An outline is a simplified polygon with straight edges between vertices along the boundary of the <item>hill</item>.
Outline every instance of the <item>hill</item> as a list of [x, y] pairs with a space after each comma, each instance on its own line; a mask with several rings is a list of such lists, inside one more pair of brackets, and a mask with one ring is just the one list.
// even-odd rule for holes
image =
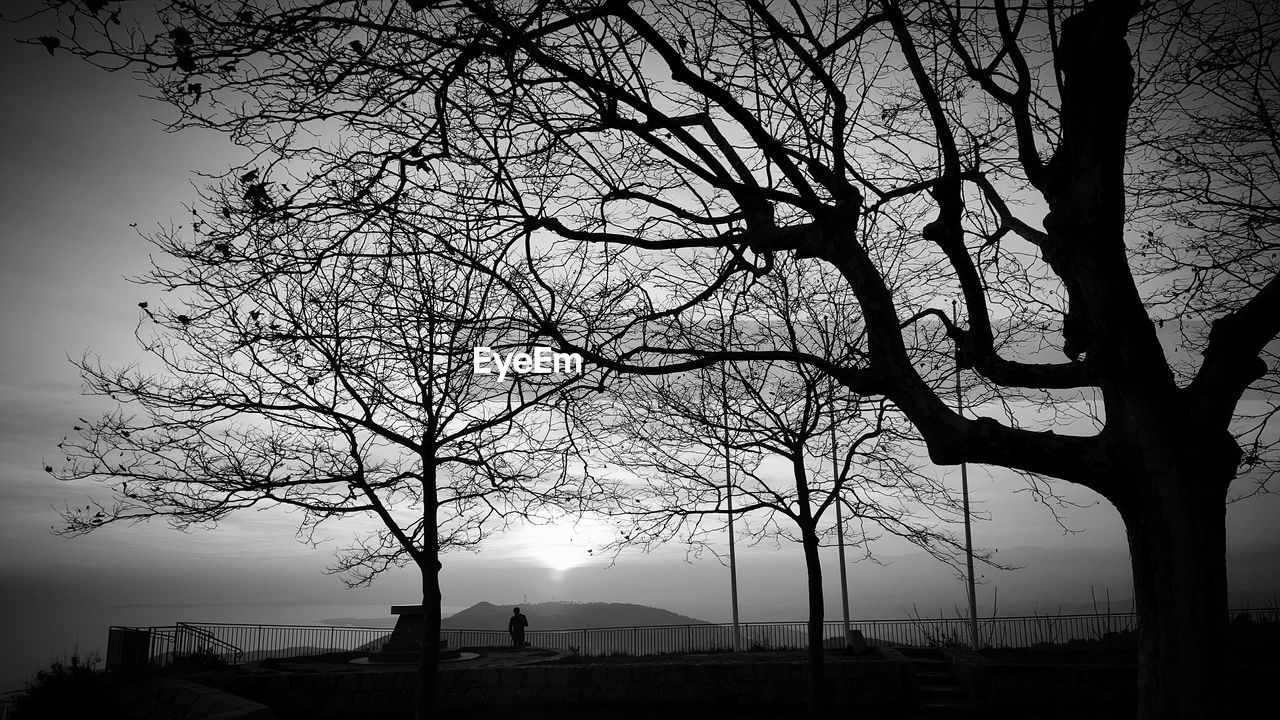
[[[553, 630], [608, 627], [698, 624], [708, 624], [704, 621], [657, 608], [637, 604], [596, 602], [577, 603], [571, 602], [545, 602], [520, 605], [522, 613], [529, 617], [529, 630]], [[489, 629], [505, 630], [513, 606], [482, 602], [442, 620], [442, 628], [482, 630]]]
[[[522, 603], [522, 613], [530, 618], [530, 630], [549, 630], [666, 625], [709, 624], [705, 621], [661, 609], [637, 604], [597, 602], [566, 602]], [[505, 630], [514, 605], [496, 605], [486, 602], [480, 602], [451, 616], [442, 619], [442, 629]], [[378, 618], [332, 618], [320, 620], [321, 624], [350, 627], [391, 627], [395, 625], [396, 616]]]
[[323, 619], [316, 621], [320, 624], [343, 627], [366, 628], [382, 628], [380, 627], [392, 628], [396, 623], [397, 619], [396, 615], [378, 618], [359, 618], [347, 617]]

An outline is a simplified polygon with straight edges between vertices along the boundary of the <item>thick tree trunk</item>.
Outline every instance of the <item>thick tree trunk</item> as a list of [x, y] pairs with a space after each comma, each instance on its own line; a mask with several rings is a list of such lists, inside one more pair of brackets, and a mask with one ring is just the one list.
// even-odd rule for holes
[[[1179, 475], [1156, 477], [1143, 484], [1146, 497], [1131, 510], [1123, 510], [1130, 549], [1139, 627], [1139, 719], [1144, 720], [1228, 718], [1229, 629], [1226, 584], [1224, 499], [1220, 493], [1187, 490], [1219, 484], [1213, 477]], [[1183, 473], [1194, 470], [1184, 466]]]
[[1174, 400], [1162, 402], [1154, 391], [1144, 395], [1115, 393], [1126, 400], [1110, 405], [1109, 428], [1116, 431], [1113, 457], [1122, 475], [1107, 484], [1116, 490], [1114, 501], [1124, 520], [1130, 549], [1139, 634], [1139, 719], [1148, 720], [1221, 718], [1229, 711], [1228, 675], [1230, 640], [1227, 600], [1225, 499], [1239, 460], [1239, 447], [1227, 431], [1197, 426], [1197, 413]]
[[441, 567], [438, 537], [435, 464], [428, 461], [424, 470], [424, 548], [418, 563], [422, 580], [422, 602], [424, 617], [421, 645], [422, 651], [418, 668], [418, 683], [415, 714], [417, 720], [430, 720], [435, 717], [438, 679], [438, 653], [441, 623], [441, 596], [439, 574]]
[[1188, 403], [1192, 395], [1178, 387], [1126, 259], [1124, 237], [1126, 224], [1125, 159], [1135, 72], [1127, 39], [1129, 22], [1142, 8], [1135, 0], [1091, 2], [1064, 22], [1055, 66], [1062, 73], [1061, 138], [1041, 184], [1051, 211], [1043, 222], [1048, 235], [1041, 252], [1068, 289], [1070, 301], [1064, 325], [1064, 353], [1073, 359], [1084, 355], [1098, 370], [1106, 408], [1105, 452], [1112, 476], [1099, 485], [1124, 518], [1130, 550], [1140, 639], [1138, 717], [1144, 720], [1224, 718], [1229, 663], [1225, 563], [1225, 496], [1239, 458], [1239, 449], [1222, 423]]
[[812, 528], [804, 528], [801, 532], [806, 564], [809, 612], [808, 617], [808, 704], [810, 713], [815, 716], [822, 712], [825, 706], [824, 688], [825, 684], [824, 659], [824, 606], [823, 587], [818, 538]]
[[435, 717], [437, 693], [438, 663], [438, 652], [441, 622], [441, 597], [439, 581], [439, 573], [440, 565], [437, 559], [427, 561], [431, 567], [422, 567], [422, 582], [424, 619], [421, 656], [418, 669], [418, 687], [415, 716], [419, 720], [429, 720]]

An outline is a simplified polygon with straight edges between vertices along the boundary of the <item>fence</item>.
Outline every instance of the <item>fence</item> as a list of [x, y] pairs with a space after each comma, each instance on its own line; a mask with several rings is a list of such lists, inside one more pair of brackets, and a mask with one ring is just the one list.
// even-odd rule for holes
[[[347, 651], [372, 652], [381, 648], [390, 635], [390, 628], [187, 623], [169, 627], [111, 628], [107, 659], [107, 669], [158, 667], [185, 663], [232, 664], [276, 657], [295, 657]], [[620, 627], [526, 632], [526, 639], [533, 646], [571, 651], [588, 656], [730, 651], [735, 646], [732, 624], [692, 624], [684, 625]], [[1096, 641], [1105, 645], [1138, 627], [1134, 613], [1050, 615], [987, 618], [979, 621], [980, 643], [991, 648], [1022, 648], [1079, 641]], [[966, 618], [918, 618], [851, 622], [871, 646], [921, 647], [968, 643], [969, 627]], [[807, 624], [803, 622], [740, 623], [738, 647], [744, 650], [801, 649], [807, 645]], [[453, 648], [507, 646], [511, 641], [506, 631], [443, 629], [440, 636]], [[842, 622], [824, 622], [823, 637], [829, 646], [839, 646], [844, 633]], [[1231, 617], [1247, 612], [1254, 621], [1280, 622], [1280, 608], [1261, 610], [1234, 610]]]
[[[526, 632], [526, 638], [533, 646], [576, 651], [580, 654], [593, 656], [616, 654], [641, 655], [668, 653], [729, 651], [735, 647], [733, 626], [729, 624], [624, 627]], [[1101, 640], [1137, 627], [1134, 614], [1007, 617], [979, 620], [981, 643], [992, 648], [1030, 647], [1040, 643], [1061, 643], [1072, 639]], [[970, 630], [967, 619], [918, 619], [857, 621], [850, 623], [850, 628], [861, 632], [870, 646], [920, 647], [953, 644], [967, 644]], [[808, 626], [803, 622], [741, 623], [738, 647], [743, 650], [768, 650], [801, 649], [807, 646]], [[510, 641], [507, 633], [500, 631], [442, 630], [442, 636], [453, 647], [506, 646]], [[824, 622], [823, 638], [830, 646], [844, 638], [843, 622]]]
[[24, 693], [24, 690], [17, 690], [0, 693], [0, 720], [9, 720], [18, 697]]
[[106, 668], [110, 670], [137, 670], [186, 664], [234, 664], [281, 657], [313, 656], [333, 652], [355, 651], [372, 652], [380, 649], [390, 635], [390, 628], [357, 628], [333, 626], [300, 626], [212, 623], [179, 623], [175, 626], [153, 627], [110, 627]]

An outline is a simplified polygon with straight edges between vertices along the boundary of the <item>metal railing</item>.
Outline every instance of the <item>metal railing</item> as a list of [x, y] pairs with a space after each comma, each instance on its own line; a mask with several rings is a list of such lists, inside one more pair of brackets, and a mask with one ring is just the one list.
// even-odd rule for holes
[[137, 670], [182, 665], [228, 665], [281, 657], [311, 656], [344, 651], [374, 651], [381, 648], [392, 631], [388, 628], [354, 628], [334, 626], [302, 626], [183, 622], [174, 626], [130, 627], [114, 626], [110, 628], [107, 658], [107, 670]]
[[15, 690], [6, 692], [0, 693], [0, 720], [8, 720], [12, 714], [16, 703], [19, 697], [25, 694], [26, 690]]
[[[582, 655], [594, 656], [615, 654], [644, 655], [668, 653], [730, 651], [735, 647], [732, 624], [684, 625], [582, 629], [554, 631], [526, 631], [526, 640], [534, 646], [574, 651]], [[1043, 643], [1062, 643], [1072, 640], [1094, 640], [1105, 642], [1116, 635], [1136, 628], [1136, 618], [1131, 613], [1103, 615], [1037, 616], [992, 618], [980, 622], [980, 636], [985, 646], [997, 648], [1030, 647]], [[917, 618], [896, 620], [873, 620], [850, 622], [850, 629], [860, 631], [870, 646], [921, 647], [968, 643], [968, 619]], [[808, 642], [808, 625], [803, 622], [776, 622], [772, 623], [740, 623], [741, 650], [771, 650], [804, 649]], [[453, 647], [501, 646], [511, 644], [508, 634], [500, 631], [442, 630], [441, 636]], [[829, 646], [842, 647], [844, 629], [842, 621], [824, 622], [823, 639]]]
[[[311, 656], [335, 652], [375, 652], [389, 640], [391, 628], [211, 623], [180, 623], [175, 626], [141, 628], [111, 627], [106, 668], [161, 667], [176, 664], [232, 664], [281, 657]], [[731, 623], [527, 631], [525, 638], [532, 646], [571, 651], [583, 656], [626, 655], [729, 651], [734, 647], [734, 630]], [[980, 643], [989, 648], [1027, 648], [1083, 642], [1086, 647], [1131, 647], [1138, 620], [1133, 613], [1104, 613], [1100, 614], [1042, 615], [988, 618], [979, 622]], [[854, 621], [849, 627], [860, 631], [870, 646], [920, 647], [968, 644], [968, 618], [918, 618]], [[804, 649], [809, 633], [805, 622], [740, 623], [741, 650], [771, 650]], [[440, 636], [451, 647], [504, 647], [511, 643], [508, 633], [498, 630], [443, 629]], [[829, 647], [843, 647], [843, 622], [824, 622], [823, 637]], [[1280, 622], [1280, 607], [1260, 610], [1232, 610], [1232, 618], [1246, 612], [1256, 621]]]
[[390, 636], [391, 628], [367, 628], [338, 626], [262, 625], [218, 623], [180, 623], [179, 629], [198, 630], [208, 637], [235, 649], [238, 654], [236, 658], [223, 658], [240, 662], [248, 662], [280, 657], [293, 657], [352, 651], [372, 652], [380, 649]]
[[176, 658], [198, 661], [202, 658], [225, 658], [235, 661], [242, 659], [244, 654], [240, 647], [219, 637], [212, 631], [194, 624], [180, 622], [175, 626], [174, 637], [174, 654]]
[[173, 647], [176, 627], [150, 626], [144, 627], [110, 626], [109, 631], [105, 670], [116, 672], [140, 672], [150, 669], [172, 665], [174, 657]]

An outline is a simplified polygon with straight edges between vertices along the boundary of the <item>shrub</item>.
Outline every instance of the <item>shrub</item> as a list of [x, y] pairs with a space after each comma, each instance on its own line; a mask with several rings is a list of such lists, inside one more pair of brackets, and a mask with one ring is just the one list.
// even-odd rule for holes
[[124, 715], [112, 707], [111, 696], [118, 685], [112, 676], [96, 669], [102, 660], [96, 651], [92, 651], [83, 659], [73, 650], [69, 662], [55, 660], [48, 669], [39, 671], [26, 684], [25, 692], [15, 699], [12, 716], [13, 720], [42, 720], [56, 718], [94, 718], [100, 720], [123, 720]]
[[201, 647], [191, 652], [174, 656], [174, 665], [184, 669], [225, 668], [228, 664], [221, 654], [209, 648]]

